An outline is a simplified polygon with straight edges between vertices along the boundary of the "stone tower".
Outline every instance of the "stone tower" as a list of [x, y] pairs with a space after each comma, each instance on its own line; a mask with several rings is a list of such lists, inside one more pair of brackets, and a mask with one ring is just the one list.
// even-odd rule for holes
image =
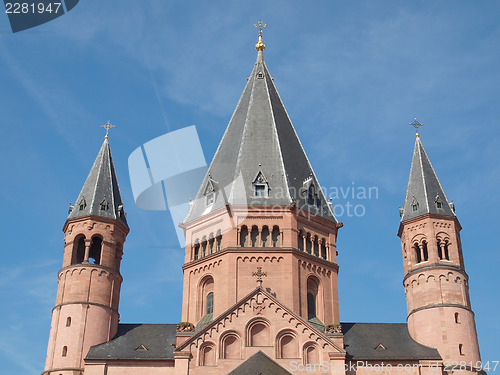
[[63, 228], [65, 245], [62, 268], [58, 274], [58, 289], [55, 307], [53, 308], [51, 326], [44, 374], [80, 375], [83, 370], [83, 361], [91, 346], [109, 341], [116, 333], [119, 319], [118, 308], [122, 278], [120, 274], [120, 263], [123, 251], [123, 244], [129, 231], [125, 216], [107, 135], [103, 144], [74, 206], [70, 207], [69, 215]]
[[413, 339], [424, 345], [437, 348], [446, 365], [454, 362], [467, 364], [467, 371], [474, 371], [475, 364], [480, 361], [480, 356], [474, 316], [469, 297], [468, 276], [465, 269], [460, 238], [461, 226], [455, 214], [453, 202], [449, 202], [419, 138], [417, 134], [404, 206], [401, 210], [401, 222], [398, 235], [401, 239], [405, 277], [403, 281], [406, 295], [408, 312], [408, 329]]
[[258, 286], [257, 278], [261, 279], [260, 285], [300, 316], [322, 330], [326, 324], [339, 324], [339, 312], [337, 278], [338, 272], [336, 245], [337, 230], [343, 225], [334, 218], [332, 207], [326, 199], [278, 93], [263, 57], [264, 43], [259, 35], [257, 59], [236, 108], [197, 195], [182, 226], [185, 230], [187, 245], [185, 255], [182, 321], [193, 323], [198, 331], [239, 301]]

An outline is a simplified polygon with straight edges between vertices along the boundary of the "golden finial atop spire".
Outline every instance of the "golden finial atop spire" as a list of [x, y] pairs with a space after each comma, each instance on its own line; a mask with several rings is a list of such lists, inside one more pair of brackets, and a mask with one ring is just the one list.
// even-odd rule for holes
[[423, 126], [423, 124], [418, 122], [418, 121], [415, 117], [414, 122], [410, 123], [411, 126], [415, 127], [416, 131], [416, 137], [419, 138], [419, 136], [418, 127]]
[[115, 126], [111, 124], [109, 120], [108, 120], [106, 124], [101, 126], [102, 127], [106, 129], [106, 132], [105, 139], [109, 139], [108, 132], [109, 134], [109, 129], [114, 128]]
[[267, 26], [267, 24], [265, 24], [261, 21], [260, 21], [256, 24], [254, 24], [254, 27], [258, 27], [259, 29], [259, 33], [258, 37], [259, 37], [257, 44], [256, 43], [255, 47], [258, 51], [262, 51], [265, 49], [265, 45], [262, 40], [262, 28]]

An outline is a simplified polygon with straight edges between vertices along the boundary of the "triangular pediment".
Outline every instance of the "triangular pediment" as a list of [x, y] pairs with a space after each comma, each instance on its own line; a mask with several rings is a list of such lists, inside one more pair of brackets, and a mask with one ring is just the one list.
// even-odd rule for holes
[[215, 186], [213, 180], [209, 178], [206, 184], [204, 191], [204, 195], [207, 195], [215, 191]]
[[[261, 321], [267, 324], [273, 325], [272, 331], [279, 336], [280, 332], [293, 332], [301, 343], [311, 342], [318, 346], [321, 350], [330, 353], [341, 353], [345, 355], [345, 351], [323, 333], [319, 331], [308, 322], [292, 310], [287, 307], [262, 287], [258, 287], [252, 292], [215, 319], [209, 324], [174, 350], [179, 352], [189, 351], [194, 354], [205, 343], [219, 343], [226, 333], [234, 333], [244, 340], [246, 345], [253, 346], [248, 341], [248, 329], [254, 322]], [[268, 346], [274, 345], [276, 338], [270, 336]]]
[[256, 184], [267, 184], [268, 182], [268, 181], [262, 172], [263, 171], [259, 171], [254, 179], [253, 183]]

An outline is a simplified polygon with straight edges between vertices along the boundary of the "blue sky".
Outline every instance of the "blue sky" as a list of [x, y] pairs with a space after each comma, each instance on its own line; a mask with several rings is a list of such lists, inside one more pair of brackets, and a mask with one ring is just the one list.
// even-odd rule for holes
[[180, 319], [183, 250], [179, 248], [169, 213], [140, 210], [134, 205], [127, 168], [128, 155], [143, 143], [175, 129], [196, 124], [207, 161], [211, 159], [256, 60], [256, 31], [252, 25], [261, 18], [269, 26], [264, 30], [265, 60], [321, 184], [327, 187], [377, 187], [379, 196], [368, 199], [341, 199], [333, 204], [362, 204], [366, 211], [363, 217], [338, 217], [344, 224], [338, 239], [340, 273], [339, 278], [341, 320], [361, 322], [405, 322], [406, 316], [401, 249], [397, 233], [414, 144], [414, 131], [408, 124], [415, 116], [424, 124], [420, 136], [448, 197], [455, 202], [462, 229], [462, 241], [483, 362], [500, 360], [499, 284], [498, 214], [500, 186], [498, 112], [500, 93], [500, 3], [492, 1], [271, 1], [83, 1], [69, 13], [45, 25], [12, 35], [6, 16], [0, 18], [1, 166], [0, 207], [2, 214], [2, 261], [0, 265], [0, 373], [39, 374], [43, 369], [63, 247], [63, 228], [69, 203], [75, 201], [101, 145], [105, 131], [100, 126], [109, 120], [118, 126], [111, 131], [110, 142], [131, 232], [125, 244], [122, 266], [123, 284], [120, 304], [121, 322], [179, 323]]

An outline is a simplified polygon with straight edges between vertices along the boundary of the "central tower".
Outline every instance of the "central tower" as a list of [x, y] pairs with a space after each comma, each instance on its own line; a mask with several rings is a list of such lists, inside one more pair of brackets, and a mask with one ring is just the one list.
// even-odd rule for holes
[[265, 275], [261, 286], [310, 323], [322, 329], [324, 325], [339, 323], [336, 251], [337, 230], [343, 225], [335, 219], [331, 206], [325, 197], [280, 97], [265, 63], [263, 53], [265, 46], [259, 33], [257, 59], [240, 99], [195, 199], [183, 224], [187, 242], [185, 255], [182, 321], [193, 323], [198, 331], [257, 287], [255, 274], [259, 267]]

